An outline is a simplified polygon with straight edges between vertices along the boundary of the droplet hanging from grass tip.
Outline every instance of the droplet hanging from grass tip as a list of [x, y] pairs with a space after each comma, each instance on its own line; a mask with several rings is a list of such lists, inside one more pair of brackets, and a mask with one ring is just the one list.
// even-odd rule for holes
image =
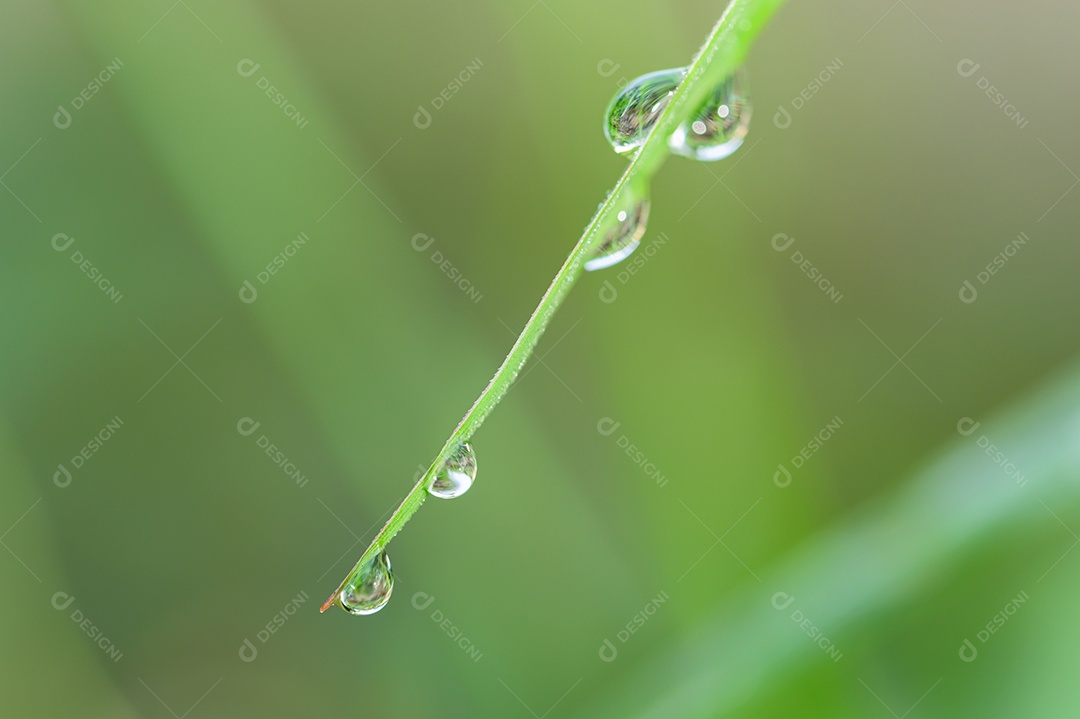
[[389, 600], [393, 589], [394, 579], [388, 554], [384, 550], [366, 564], [352, 581], [343, 587], [339, 595], [339, 603], [345, 611], [357, 615], [367, 615], [375, 613], [384, 607]]

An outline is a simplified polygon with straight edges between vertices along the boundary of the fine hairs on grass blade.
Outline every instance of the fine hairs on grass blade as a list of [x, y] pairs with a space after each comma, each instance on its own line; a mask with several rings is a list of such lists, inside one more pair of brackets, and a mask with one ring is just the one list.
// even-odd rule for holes
[[[645, 229], [650, 181], [672, 152], [704, 160], [722, 159], [737, 148], [745, 132], [750, 110], [743, 96], [729, 98], [724, 88], [737, 86], [742, 93], [742, 81], [732, 83], [752, 43], [784, 0], [732, 0], [690, 65], [677, 73], [682, 78], [658, 89], [650, 84], [648, 93], [620, 92], [613, 101], [605, 127], [616, 151], [632, 155], [627, 168], [599, 208], [550, 285], [496, 373], [451, 434], [438, 454], [337, 588], [320, 608], [323, 612], [336, 602], [350, 612], [345, 596], [367, 595], [375, 572], [387, 599], [393, 583], [385, 553], [389, 542], [420, 507], [430, 493], [445, 498], [462, 494], [475, 478], [476, 459], [468, 443], [482, 423], [507, 392], [534, 351], [549, 322], [582, 272], [608, 267], [632, 253]], [[612, 138], [611, 112], [633, 121], [618, 123], [631, 136]], [[641, 86], [636, 80], [627, 87], [632, 90]]]

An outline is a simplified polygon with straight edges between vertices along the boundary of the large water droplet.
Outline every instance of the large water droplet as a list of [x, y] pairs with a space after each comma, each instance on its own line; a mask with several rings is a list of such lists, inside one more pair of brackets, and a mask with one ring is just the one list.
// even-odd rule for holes
[[362, 568], [354, 580], [342, 589], [340, 595], [341, 606], [349, 613], [359, 615], [367, 615], [375, 613], [384, 607], [390, 599], [394, 581], [389, 558], [386, 552], [382, 551]]
[[622, 154], [635, 149], [641, 145], [685, 75], [685, 68], [676, 68], [645, 74], [631, 81], [616, 94], [607, 108], [604, 131], [616, 152]]
[[674, 153], [704, 161], [714, 161], [728, 157], [741, 145], [748, 131], [751, 114], [751, 108], [744, 69], [740, 69], [711, 92], [699, 111], [692, 119], [682, 124], [669, 139], [669, 147]]
[[477, 464], [475, 454], [468, 443], [463, 443], [444, 464], [436, 476], [428, 491], [433, 496], [444, 499], [455, 498], [465, 493], [472, 485], [475, 479], [477, 468]]
[[649, 209], [649, 199], [643, 196], [636, 197], [629, 202], [627, 207], [618, 213], [619, 224], [611, 230], [590, 259], [585, 262], [584, 270], [593, 271], [612, 266], [629, 256], [638, 246], [646, 228]]

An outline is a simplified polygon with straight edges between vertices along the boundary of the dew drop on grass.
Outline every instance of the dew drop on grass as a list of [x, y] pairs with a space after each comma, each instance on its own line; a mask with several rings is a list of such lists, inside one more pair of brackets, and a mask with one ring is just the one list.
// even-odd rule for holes
[[751, 106], [748, 95], [745, 70], [739, 69], [710, 93], [698, 112], [691, 120], [682, 124], [669, 138], [669, 147], [673, 153], [704, 161], [715, 161], [728, 157], [741, 145], [748, 131], [751, 114]]
[[428, 490], [431, 495], [438, 498], [449, 499], [460, 496], [470, 489], [475, 479], [477, 467], [475, 454], [469, 443], [463, 443], [450, 457], [439, 471]]
[[617, 215], [619, 224], [610, 231], [591, 258], [584, 263], [584, 270], [593, 271], [609, 267], [628, 257], [638, 246], [645, 231], [649, 210], [649, 199], [644, 196], [633, 197]]
[[367, 615], [375, 613], [384, 607], [390, 599], [394, 581], [389, 558], [386, 552], [382, 551], [365, 565], [357, 575], [355, 579], [341, 590], [340, 597], [341, 606], [349, 613], [357, 615]]
[[614, 96], [607, 109], [604, 127], [605, 133], [616, 152], [621, 154], [634, 150], [641, 145], [685, 75], [685, 68], [675, 68], [645, 74], [629, 82]]

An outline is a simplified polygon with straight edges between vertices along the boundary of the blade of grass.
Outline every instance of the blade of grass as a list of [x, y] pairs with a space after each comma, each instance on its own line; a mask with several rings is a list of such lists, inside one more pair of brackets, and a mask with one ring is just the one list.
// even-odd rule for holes
[[[111, 179], [110, 193], [144, 202], [139, 190], [160, 184], [167, 217], [181, 216], [180, 231], [163, 242], [170, 250], [149, 253], [172, 258], [182, 249], [196, 257], [193, 270], [177, 273], [177, 283], [199, 282], [199, 300], [176, 302], [184, 294], [148, 292], [137, 300], [144, 313], [150, 301], [167, 318], [226, 312], [221, 330], [257, 347], [250, 370], [256, 393], [241, 378], [235, 388], [212, 384], [227, 403], [224, 447], [214, 449], [214, 463], [229, 467], [244, 451], [228, 449], [238, 415], [253, 414], [279, 438], [294, 432], [290, 450], [313, 434], [336, 465], [321, 477], [380, 477], [413, 465], [412, 449], [399, 452], [401, 426], [420, 436], [445, 431], [432, 410], [433, 398], [446, 391], [444, 377], [491, 371], [484, 337], [463, 327], [448, 332], [454, 303], [440, 300], [441, 279], [433, 281], [407, 244], [413, 230], [402, 230], [374, 196], [358, 186], [319, 226], [310, 224], [348, 188], [347, 172], [318, 141], [323, 141], [360, 173], [378, 158], [362, 151], [354, 127], [333, 112], [303, 53], [292, 46], [278, 21], [255, 2], [234, 2], [200, 15], [227, 41], [223, 48], [193, 17], [185, 16], [174, 40], [155, 42], [156, 32], [171, 28], [168, 18], [146, 40], [110, 91], [124, 109], [125, 151], [142, 156], [150, 167], [130, 172], [134, 185]], [[287, 514], [289, 524], [313, 511], [331, 525], [325, 534], [285, 534], [343, 543], [325, 562], [272, 555], [265, 549], [282, 537], [282, 524], [249, 526], [245, 541], [256, 548], [252, 561], [231, 565], [237, 587], [259, 581], [268, 561], [282, 581], [275, 588], [293, 594], [322, 578], [353, 539], [317, 501], [320, 497], [359, 534], [390, 504], [376, 499], [380, 488], [371, 482], [339, 482], [332, 488], [314, 476]], [[108, 4], [66, 6], [79, 43], [93, 51], [88, 66], [96, 68], [135, 42], [159, 15], [142, 18], [117, 0]], [[499, 427], [516, 438], [501, 450], [539, 458], [553, 482], [574, 488], [572, 476], [525, 412], [510, 408]], [[619, 568], [621, 561], [586, 502], [575, 502], [569, 522], [578, 528], [558, 538], [563, 547], [587, 546], [585, 564]], [[311, 243], [254, 304], [243, 304], [236, 294], [242, 280], [254, 277], [295, 228], [311, 230]], [[479, 715], [491, 715], [502, 702], [482, 690], [490, 677], [448, 657], [441, 680], [474, 698]], [[390, 643], [378, 660], [405, 672], [418, 653], [435, 655], [447, 649], [443, 634], [419, 631], [407, 642]], [[254, 84], [262, 72], [282, 85], [311, 122], [306, 131], [294, 127]], [[348, 684], [355, 675], [354, 661], [368, 661], [363, 645], [331, 631], [317, 641], [340, 641], [348, 657], [322, 678]], [[247, 493], [273, 517], [272, 495], [258, 486], [276, 467], [266, 464], [267, 473], [238, 473], [226, 482], [229, 493]], [[214, 615], [228, 623], [280, 609], [270, 591]], [[127, 246], [130, 212], [120, 204], [101, 206], [118, 245]], [[363, 180], [411, 226], [419, 223], [373, 172]], [[430, 338], [444, 330], [455, 337], [436, 374], [430, 371]], [[503, 633], [481, 639], [485, 654], [510, 655], [521, 638]], [[237, 58], [251, 56], [264, 68], [246, 81], [236, 75]], [[411, 696], [420, 705], [435, 706], [442, 698], [436, 685]], [[131, 625], [149, 631], [160, 622], [141, 612]], [[385, 328], [377, 319], [389, 311], [410, 321]], [[411, 558], [414, 569], [440, 564], [433, 556]], [[318, 550], [307, 540], [295, 546], [305, 555]], [[299, 664], [319, 668], [318, 662], [296, 654]], [[161, 263], [148, 262], [147, 277], [161, 271]], [[103, 357], [120, 340], [100, 343]], [[370, 377], [394, 377], [404, 380], [372, 383]], [[339, 514], [341, 505], [359, 508], [350, 515]], [[217, 500], [204, 504], [218, 513], [223, 505]], [[96, 182], [99, 175], [86, 171], [84, 183]], [[389, 452], [371, 452], [383, 444], [396, 446]], [[203, 42], [196, 53], [186, 42]], [[369, 349], [392, 346], [397, 353]], [[380, 676], [393, 676], [389, 665]]]
[[[99, 617], [90, 607], [106, 599], [77, 589], [64, 569], [64, 559], [56, 544], [56, 523], [49, 504], [60, 499], [51, 483], [35, 482], [35, 475], [10, 427], [8, 416], [0, 416], [0, 473], [5, 479], [0, 485], [0, 505], [4, 510], [0, 523], [3, 563], [0, 567], [0, 579], [6, 588], [0, 630], [4, 638], [4, 652], [0, 654], [0, 668], [6, 685], [1, 703], [6, 716], [98, 716], [133, 717], [137, 716], [115, 684], [110, 669], [129, 647], [121, 637], [119, 647], [112, 643], [106, 646], [120, 653], [111, 661], [106, 650], [84, 634], [79, 622], [86, 618], [83, 612]], [[66, 691], [55, 691], [56, 677], [63, 677]], [[110, 629], [107, 640], [117, 638]]]
[[[1012, 528], [1056, 521], [1050, 512], [1057, 502], [1075, 503], [1080, 497], [1080, 369], [1074, 368], [995, 420], [986, 421], [977, 433], [961, 437], [897, 491], [812, 540], [762, 576], [763, 582], [723, 607], [693, 635], [631, 672], [583, 716], [656, 718], [676, 716], [689, 719], [727, 715], [760, 690], [776, 686], [777, 676], [804, 661], [819, 656], [820, 648], [772, 604], [777, 592], [797, 598], [798, 608], [831, 638], [841, 636], [891, 606], [909, 599], [951, 567], [983, 537]], [[1008, 452], [1010, 460], [1025, 471], [1028, 482], [1022, 487], [1005, 475], [977, 442], [984, 432]]]
[[321, 612], [333, 605], [342, 589], [356, 578], [365, 564], [380, 553], [419, 509], [436, 474], [457, 449], [470, 439], [505, 395], [530, 357], [554, 314], [582, 272], [584, 263], [604, 236], [617, 224], [616, 216], [626, 193], [644, 190], [668, 156], [667, 138], [700, 104], [714, 87], [739, 67], [756, 36], [783, 2], [779, 0], [733, 0], [726, 10], [689, 66], [686, 77], [658, 119], [650, 135], [636, 153], [627, 168], [585, 229], [581, 237], [556, 275], [500, 367], [446, 441], [437, 455], [350, 571], [321, 607]]

